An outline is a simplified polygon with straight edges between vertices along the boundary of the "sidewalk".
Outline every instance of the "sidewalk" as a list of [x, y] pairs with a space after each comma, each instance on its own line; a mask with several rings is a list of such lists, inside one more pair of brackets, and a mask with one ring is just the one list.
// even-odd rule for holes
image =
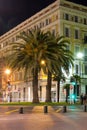
[[0, 129], [3, 130], [87, 130], [87, 114], [84, 112], [72, 112], [62, 113], [58, 113], [52, 112], [54, 113], [45, 113], [47, 114], [41, 113], [35, 113], [19, 114], [17, 113], [16, 115], [14, 114], [3, 116], [0, 118]]

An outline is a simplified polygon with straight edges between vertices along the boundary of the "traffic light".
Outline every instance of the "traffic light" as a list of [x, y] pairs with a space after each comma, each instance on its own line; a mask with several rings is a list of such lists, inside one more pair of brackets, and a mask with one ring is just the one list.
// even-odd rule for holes
[[74, 98], [75, 100], [75, 95], [74, 94], [71, 95], [73, 100]]

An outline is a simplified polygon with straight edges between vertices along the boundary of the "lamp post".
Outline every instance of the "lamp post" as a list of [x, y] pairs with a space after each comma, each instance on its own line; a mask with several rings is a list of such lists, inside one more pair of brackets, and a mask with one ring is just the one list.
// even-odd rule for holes
[[9, 103], [11, 100], [10, 89], [11, 89], [10, 78], [11, 77], [9, 77], [11, 72], [10, 69], [6, 69], [5, 72], [5, 73], [7, 76], [7, 83], [8, 93], [7, 97], [8, 95], [7, 99]]

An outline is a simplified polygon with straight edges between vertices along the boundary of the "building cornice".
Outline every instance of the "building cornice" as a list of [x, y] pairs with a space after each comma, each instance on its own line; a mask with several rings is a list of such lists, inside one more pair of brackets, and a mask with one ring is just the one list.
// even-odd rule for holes
[[7, 39], [14, 35], [15, 36], [16, 35], [23, 30], [28, 26], [34, 25], [35, 22], [42, 18], [46, 18], [46, 14], [47, 16], [50, 12], [51, 15], [51, 13], [59, 8], [61, 8], [65, 9], [65, 8], [73, 10], [74, 12], [78, 11], [77, 12], [79, 11], [82, 12], [86, 14], [87, 10], [87, 7], [82, 5], [76, 4], [75, 3], [64, 0], [56, 0], [56, 1], [40, 11], [34, 15], [27, 19], [23, 22], [12, 29], [6, 33], [1, 36], [0, 37], [0, 41]]

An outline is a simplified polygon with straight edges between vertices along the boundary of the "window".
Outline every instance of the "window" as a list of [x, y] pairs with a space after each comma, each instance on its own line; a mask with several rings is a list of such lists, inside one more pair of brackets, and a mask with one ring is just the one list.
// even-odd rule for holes
[[78, 22], [78, 16], [73, 17], [75, 18], [75, 22]]
[[49, 17], [49, 23], [53, 22], [52, 21], [51, 17], [50, 19]]
[[14, 88], [16, 91], [17, 88], [15, 84]]
[[55, 37], [56, 32], [55, 29], [52, 29], [52, 33]]
[[19, 72], [19, 80], [20, 80], [24, 79], [22, 77], [22, 72]]
[[69, 14], [65, 14], [65, 20], [69, 20]]
[[44, 27], [44, 22], [42, 22], [42, 27]]
[[16, 36], [16, 41], [19, 40], [18, 36]]
[[18, 73], [15, 73], [15, 80], [18, 81]]
[[79, 67], [76, 63], [75, 68], [75, 72], [77, 75], [79, 71]]
[[79, 30], [75, 29], [75, 34], [74, 38], [77, 39], [79, 39]]
[[56, 21], [58, 18], [58, 14], [56, 14]]
[[40, 28], [42, 28], [42, 21], [39, 25]]
[[86, 18], [84, 18], [84, 24], [86, 24]]
[[65, 36], [68, 37], [70, 36], [70, 31], [68, 27], [65, 27]]
[[87, 34], [85, 34], [84, 37], [84, 44], [87, 44]]
[[80, 49], [80, 47], [79, 46], [75, 46], [75, 55], [77, 58], [77, 53], [79, 53]]
[[87, 48], [84, 48], [84, 61], [87, 61]]
[[46, 20], [46, 25], [50, 24], [49, 23], [49, 20], [47, 18]]
[[35, 24], [34, 28], [36, 31], [37, 26]]
[[12, 42], [15, 42], [14, 36], [12, 39]]
[[6, 43], [7, 42], [3, 43], [3, 47], [6, 47]]
[[84, 66], [84, 71], [86, 72], [84, 72], [86, 76], [87, 74], [87, 65]]

